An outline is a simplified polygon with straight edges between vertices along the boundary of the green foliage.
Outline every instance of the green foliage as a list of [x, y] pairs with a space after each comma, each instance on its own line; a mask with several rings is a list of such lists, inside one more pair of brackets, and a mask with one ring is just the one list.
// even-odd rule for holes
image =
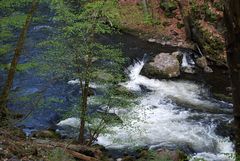
[[[19, 32], [20, 30], [23, 26], [26, 20], [27, 14], [30, 6], [32, 2], [32, 0], [8, 0], [6, 1], [1, 1], [0, 6], [0, 12], [1, 16], [0, 23], [0, 56], [3, 57], [9, 57], [11, 53], [12, 54], [14, 53], [14, 49], [16, 41], [17, 41]], [[33, 67], [35, 63], [28, 63], [24, 64], [18, 65], [18, 71], [28, 70], [28, 69]], [[1, 70], [8, 70], [10, 66], [9, 64], [0, 64]]]
[[1, 15], [5, 15], [15, 11], [19, 9], [20, 7], [21, 9], [29, 5], [32, 1], [30, 0], [7, 0], [5, 1], [1, 1], [0, 6], [0, 11]]
[[161, 24], [159, 20], [153, 19], [153, 17], [149, 14], [145, 14], [144, 17], [144, 24], [151, 25], [160, 25]]
[[[12, 45], [10, 44], [2, 44], [4, 45], [0, 45], [1, 49], [0, 47], [0, 56], [2, 56], [11, 51], [12, 47]], [[8, 34], [7, 36], [9, 36]], [[1, 34], [1, 36], [2, 36], [2, 35]]]
[[209, 7], [208, 3], [203, 3], [205, 4], [201, 6], [201, 8], [204, 12], [205, 16], [205, 20], [206, 20], [213, 23], [216, 22], [217, 18], [217, 15], [210, 10]]
[[170, 0], [161, 2], [160, 3], [161, 10], [162, 8], [165, 12], [165, 15], [168, 17], [173, 17], [174, 16], [173, 11], [177, 9], [177, 2], [174, 0]]
[[35, 62], [27, 62], [29, 63], [19, 64], [17, 66], [17, 71], [22, 72], [33, 68], [37, 67], [37, 63]]
[[[100, 133], [104, 133], [108, 131], [106, 125], [110, 123], [114, 123], [119, 117], [110, 117], [109, 111], [113, 107], [128, 107], [130, 100], [125, 97], [125, 95], [121, 95], [115, 90], [120, 82], [124, 79], [123, 66], [125, 60], [122, 55], [121, 51], [113, 46], [108, 45], [104, 45], [98, 42], [96, 36], [104, 34], [110, 34], [116, 31], [115, 28], [117, 25], [119, 14], [117, 9], [118, 5], [117, 1], [109, 0], [102, 0], [82, 3], [82, 7], [73, 6], [73, 1], [53, 0], [51, 2], [51, 8], [56, 14], [53, 20], [60, 24], [55, 32], [59, 34], [54, 35], [46, 41], [40, 43], [38, 46], [45, 49], [45, 54], [40, 58], [41, 73], [47, 76], [52, 75], [65, 80], [76, 78], [80, 80], [80, 89], [82, 94], [78, 96], [80, 98], [72, 99], [76, 105], [68, 115], [71, 113], [76, 117], [77, 115], [86, 120], [91, 137], [96, 137]], [[96, 96], [92, 96], [85, 100], [84, 96], [84, 92], [90, 93], [90, 83], [95, 83], [99, 88], [103, 94]], [[84, 113], [85, 103], [87, 104], [87, 111], [90, 107], [94, 111], [93, 107], [105, 106], [105, 109], [101, 112], [97, 112], [89, 114], [88, 112]]]
[[199, 6], [199, 4], [197, 4], [195, 0], [191, 2], [191, 11], [193, 19], [198, 20], [203, 19], [203, 18], [207, 21], [212, 22], [210, 23], [215, 23], [217, 20], [217, 15], [211, 11], [208, 3], [205, 3]]
[[225, 4], [224, 0], [219, 0], [219, 2], [216, 2], [212, 3], [213, 7], [214, 7], [218, 10], [220, 11], [224, 11], [224, 2]]
[[74, 159], [67, 154], [64, 150], [60, 148], [57, 148], [53, 150], [49, 152], [49, 153], [47, 157], [48, 161], [72, 161], [76, 160]]
[[[23, 72], [27, 70], [33, 69], [33, 68], [37, 67], [37, 63], [33, 62], [27, 62], [29, 63], [19, 64], [17, 66], [17, 71], [19, 72]], [[8, 69], [10, 69], [10, 65], [12, 64], [8, 63], [10, 64], [0, 64], [0, 69], [10, 70]]]

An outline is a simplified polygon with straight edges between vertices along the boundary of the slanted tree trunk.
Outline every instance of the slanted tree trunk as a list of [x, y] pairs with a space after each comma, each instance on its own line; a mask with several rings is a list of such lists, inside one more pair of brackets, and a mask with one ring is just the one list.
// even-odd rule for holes
[[32, 3], [32, 5], [29, 13], [26, 19], [26, 21], [20, 34], [19, 38], [17, 42], [17, 47], [16, 45], [14, 56], [12, 60], [10, 68], [8, 72], [7, 80], [6, 81], [2, 92], [0, 98], [0, 120], [4, 120], [6, 119], [8, 114], [9, 114], [7, 107], [7, 104], [10, 90], [12, 86], [13, 81], [16, 70], [16, 69], [21, 52], [23, 48], [26, 35], [30, 24], [34, 13], [36, 9], [37, 5], [37, 0], [33, 0]]
[[227, 58], [228, 64], [230, 71], [231, 82], [233, 95], [234, 112], [233, 113], [234, 117], [235, 133], [235, 139], [236, 143], [235, 145], [237, 157], [237, 159], [240, 159], [239, 155], [240, 153], [240, 1], [238, 0], [226, 0], [225, 3], [225, 9], [224, 14], [225, 22], [227, 29], [226, 36], [226, 40]]

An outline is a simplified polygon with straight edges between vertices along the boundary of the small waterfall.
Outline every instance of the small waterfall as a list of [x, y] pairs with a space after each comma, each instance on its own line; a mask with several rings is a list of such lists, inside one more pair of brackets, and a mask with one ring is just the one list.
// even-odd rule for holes
[[186, 54], [188, 53], [183, 53], [182, 64], [180, 65], [184, 68], [185, 67], [192, 67], [196, 64], [195, 63], [192, 58], [188, 55]]
[[184, 53], [183, 55], [182, 62], [181, 66], [184, 67], [188, 67], [189, 65], [187, 61], [186, 54]]

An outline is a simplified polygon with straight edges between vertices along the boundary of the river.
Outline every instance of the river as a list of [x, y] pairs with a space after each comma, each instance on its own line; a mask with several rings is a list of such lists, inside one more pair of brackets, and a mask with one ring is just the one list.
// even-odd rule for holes
[[[115, 134], [109, 134], [103, 135], [98, 138], [98, 143], [103, 145], [112, 150], [128, 150], [138, 146], [142, 147], [146, 146], [154, 149], [162, 147], [173, 149], [179, 148], [192, 156], [202, 157], [209, 161], [224, 161], [231, 160], [224, 153], [234, 153], [234, 146], [228, 135], [230, 133], [222, 134], [227, 130], [220, 126], [230, 124], [233, 116], [227, 111], [231, 111], [232, 105], [228, 103], [214, 99], [209, 91], [209, 87], [214, 86], [211, 88], [222, 92], [229, 83], [225, 79], [218, 83], [225, 86], [214, 85], [214, 81], [202, 75], [198, 76], [194, 75], [189, 79], [182, 78], [171, 80], [161, 80], [148, 78], [140, 74], [144, 64], [144, 53], [151, 56], [160, 52], [172, 52], [178, 49], [176, 47], [166, 46], [147, 42], [136, 37], [126, 34], [110, 36], [101, 36], [97, 39], [103, 43], [113, 44], [119, 44], [125, 55], [129, 60], [126, 66], [129, 80], [120, 84], [126, 87], [129, 91], [138, 93], [137, 103], [134, 108], [113, 111], [121, 118], [126, 127], [117, 126], [112, 129]], [[61, 120], [61, 116], [69, 110], [71, 110], [73, 103], [69, 97], [75, 97], [79, 86], [66, 83], [69, 81], [61, 80], [52, 82], [48, 82], [43, 78], [35, 73], [37, 69], [30, 69], [22, 73], [17, 74], [14, 81], [11, 98], [27, 96], [35, 97], [35, 94], [40, 94], [42, 100], [52, 97], [61, 99], [62, 101], [57, 101], [46, 104], [42, 103], [36, 99], [29, 101], [16, 100], [9, 103], [10, 110], [26, 113], [26, 111], [32, 111], [31, 115], [17, 125], [23, 128], [27, 135], [34, 131], [43, 129], [52, 128]], [[47, 38], [49, 33], [54, 31], [51, 25], [40, 24], [32, 24], [25, 47], [25, 51], [20, 60], [20, 64], [32, 60], [36, 55], [41, 54], [41, 50], [36, 50], [35, 45], [40, 41]], [[1, 72], [5, 76], [7, 75], [2, 70]], [[9, 61], [9, 58], [3, 61]], [[73, 125], [78, 122], [72, 122]], [[3, 79], [0, 83], [3, 84]]]

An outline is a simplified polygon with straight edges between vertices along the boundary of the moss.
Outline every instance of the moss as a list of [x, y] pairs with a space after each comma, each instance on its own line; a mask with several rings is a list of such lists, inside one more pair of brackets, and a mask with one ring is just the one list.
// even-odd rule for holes
[[221, 54], [224, 53], [224, 43], [217, 37], [213, 35], [213, 34], [202, 28], [200, 24], [195, 21], [194, 26], [194, 27], [197, 31], [197, 35], [195, 35], [195, 39], [199, 40], [197, 42], [201, 44], [202, 47], [205, 54], [214, 60], [222, 62], [222, 61], [226, 61], [221, 59], [223, 58], [220, 58]]

